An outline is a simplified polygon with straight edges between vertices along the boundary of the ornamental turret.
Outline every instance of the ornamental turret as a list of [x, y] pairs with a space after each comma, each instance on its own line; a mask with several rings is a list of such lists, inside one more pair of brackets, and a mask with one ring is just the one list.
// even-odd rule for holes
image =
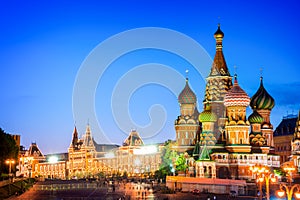
[[77, 150], [79, 147], [78, 141], [79, 142], [77, 129], [75, 125], [72, 137], [72, 142], [71, 140], [70, 148], [74, 148], [74, 150]]
[[199, 120], [202, 124], [202, 131], [200, 139], [200, 144], [202, 145], [206, 145], [210, 146], [215, 145], [217, 141], [215, 136], [214, 133], [214, 125], [217, 120], [217, 117], [215, 113], [213, 113], [209, 104], [206, 104], [206, 107], [204, 111], [200, 113], [199, 118]]
[[224, 105], [226, 106], [227, 114], [227, 119], [225, 128], [226, 130], [226, 147], [228, 151], [235, 152], [251, 152], [251, 147], [249, 144], [249, 122], [246, 118], [246, 107], [250, 104], [250, 99], [246, 92], [240, 87], [237, 80], [237, 76], [235, 75], [234, 85], [233, 86], [224, 97]]
[[268, 93], [264, 87], [263, 82], [263, 77], [261, 77], [260, 80], [260, 84], [259, 88], [256, 93], [252, 96], [251, 100], [250, 105], [252, 109], [257, 111], [263, 118], [264, 119], [261, 125], [261, 129], [263, 136], [266, 140], [266, 145], [272, 147], [274, 146], [273, 137], [273, 126], [270, 121], [270, 115], [271, 111], [275, 105], [275, 102], [272, 96]]
[[197, 138], [199, 139], [200, 135], [199, 137], [200, 126], [198, 121], [198, 117], [199, 113], [197, 107], [197, 98], [195, 94], [190, 87], [188, 78], [186, 78], [186, 81], [184, 89], [181, 92], [178, 97], [178, 100], [180, 108], [180, 114], [175, 121], [176, 139], [177, 144], [179, 147], [178, 151], [183, 152], [190, 148], [192, 148], [191, 145], [193, 145], [197, 142]]
[[86, 128], [86, 131], [83, 137], [83, 140], [82, 149], [86, 149], [95, 151], [94, 141], [91, 134], [90, 125], [88, 124]]
[[218, 120], [215, 124], [215, 135], [220, 135], [220, 131], [222, 132], [224, 131], [225, 115], [224, 96], [229, 90], [232, 86], [232, 78], [229, 72], [223, 53], [223, 46], [222, 41], [223, 43], [224, 34], [221, 29], [218, 23], [218, 28], [214, 35], [216, 42], [216, 51], [209, 76], [206, 79], [206, 84], [205, 97], [203, 103], [205, 109], [205, 104], [210, 104], [211, 109], [217, 116]]
[[269, 149], [265, 147], [263, 149], [262, 146], [266, 146], [266, 141], [261, 131], [261, 124], [262, 124], [264, 120], [262, 116], [255, 110], [254, 110], [252, 114], [248, 117], [248, 121], [250, 122], [251, 126], [251, 131], [249, 136], [250, 138], [250, 143], [254, 152], [259, 152], [257, 153], [268, 151]]

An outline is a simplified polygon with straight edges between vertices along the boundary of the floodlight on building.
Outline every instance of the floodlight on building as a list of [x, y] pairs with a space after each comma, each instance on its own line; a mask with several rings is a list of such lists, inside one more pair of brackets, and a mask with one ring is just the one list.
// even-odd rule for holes
[[58, 162], [58, 157], [56, 156], [50, 156], [48, 160], [49, 163], [54, 163]]
[[152, 154], [157, 153], [157, 146], [153, 145], [150, 145], [146, 146], [141, 146], [140, 148], [136, 149], [133, 150], [133, 154], [137, 155], [141, 155]]

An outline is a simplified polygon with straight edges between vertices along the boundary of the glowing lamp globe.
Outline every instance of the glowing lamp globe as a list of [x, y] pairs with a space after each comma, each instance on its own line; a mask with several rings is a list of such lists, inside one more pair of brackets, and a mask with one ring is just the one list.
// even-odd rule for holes
[[299, 193], [298, 191], [294, 193], [296, 199], [300, 199], [300, 191]]
[[275, 183], [277, 181], [276, 177], [272, 177], [271, 180], [271, 182]]
[[283, 190], [281, 190], [277, 191], [278, 198], [279, 197], [281, 197], [279, 198], [284, 197], [285, 193]]
[[263, 182], [264, 178], [262, 177], [258, 178], [259, 183], [260, 182]]

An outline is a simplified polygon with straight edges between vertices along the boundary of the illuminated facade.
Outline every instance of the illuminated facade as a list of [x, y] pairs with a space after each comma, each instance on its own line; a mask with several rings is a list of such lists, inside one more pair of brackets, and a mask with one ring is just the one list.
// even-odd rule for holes
[[154, 174], [155, 171], [158, 170], [161, 162], [160, 152], [161, 152], [162, 145], [145, 145], [142, 139], [136, 130], [132, 130], [129, 135], [124, 141], [122, 146], [113, 150], [113, 151], [108, 154], [104, 158], [100, 160], [107, 165], [112, 167], [113, 172], [122, 174], [125, 172], [130, 176], [135, 176], [143, 174], [150, 174], [148, 173]]
[[113, 174], [121, 174], [127, 173], [127, 175], [132, 176], [140, 175], [146, 173], [153, 173], [159, 169], [160, 161], [160, 151], [161, 147], [154, 145], [144, 145], [144, 143], [137, 131], [133, 130], [125, 140], [120, 148], [116, 145], [97, 145], [102, 148], [95, 148], [95, 143], [92, 138], [89, 126], [88, 126], [85, 134], [82, 140], [78, 140], [78, 134], [76, 128], [74, 130], [72, 142], [69, 149], [69, 160], [68, 165], [69, 177], [86, 177], [93, 176], [101, 172], [109, 176]]
[[290, 159], [293, 163], [293, 165], [297, 168], [298, 174], [300, 171], [300, 111], [299, 111], [297, 120], [296, 120], [293, 138], [291, 141], [291, 159]]
[[78, 133], [76, 127], [74, 129], [71, 143], [68, 149], [68, 153], [56, 154], [44, 156], [36, 144], [33, 142], [29, 149], [22, 154], [19, 161], [17, 176], [34, 177], [65, 179], [75, 178], [94, 177], [100, 173], [102, 173], [106, 176], [127, 174], [127, 176], [139, 176], [143, 174], [147, 175], [152, 174], [158, 169], [161, 162], [160, 153], [163, 145], [144, 145], [144, 143], [137, 131], [133, 130], [125, 140], [122, 146], [106, 144], [97, 144], [94, 140], [91, 133], [90, 126], [88, 125], [85, 133], [81, 139], [78, 138]]
[[274, 132], [274, 141], [275, 153], [279, 155], [280, 155], [280, 162], [283, 163], [289, 161], [292, 151], [292, 145], [291, 141], [293, 141], [297, 120], [297, 115], [294, 115], [290, 114], [288, 115], [283, 117], [282, 121], [279, 124], [276, 128]]
[[[191, 157], [188, 162], [193, 163], [189, 170], [189, 175], [198, 177], [209, 178], [249, 179], [252, 175], [248, 173], [250, 166], [259, 164], [271, 167], [280, 167], [279, 155], [274, 155], [273, 127], [270, 121], [270, 113], [275, 104], [273, 99], [268, 93], [263, 85], [263, 80], [261, 76], [260, 87], [251, 99], [244, 90], [239, 86], [236, 73], [234, 76], [234, 82], [232, 85], [232, 78], [228, 70], [223, 53], [223, 48], [222, 43], [224, 34], [221, 30], [219, 24], [218, 29], [214, 35], [216, 42], [216, 52], [209, 76], [206, 79], [206, 87], [205, 96], [203, 102], [204, 111], [199, 114], [199, 121], [195, 121], [196, 100], [196, 96], [189, 86], [187, 80], [186, 85], [178, 98], [181, 113], [175, 123], [177, 149], [186, 149]], [[246, 109], [250, 105], [253, 112], [247, 119]], [[192, 154], [186, 146], [191, 145], [191, 141], [195, 141]], [[178, 130], [178, 126], [184, 127], [180, 133]], [[188, 128], [192, 125], [198, 128]], [[195, 161], [190, 161], [192, 157]]]
[[31, 177], [35, 177], [38, 176], [38, 167], [39, 163], [47, 161], [46, 160], [46, 158], [40, 150], [37, 144], [35, 142], [30, 145], [29, 149], [23, 152], [21, 152], [19, 160], [19, 163], [17, 167], [18, 171], [16, 173], [17, 176]]

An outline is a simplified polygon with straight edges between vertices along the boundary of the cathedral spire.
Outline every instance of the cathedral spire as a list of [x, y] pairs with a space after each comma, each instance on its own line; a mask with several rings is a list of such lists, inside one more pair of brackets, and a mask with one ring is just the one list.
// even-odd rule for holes
[[86, 130], [83, 140], [83, 145], [81, 146], [85, 147], [92, 148], [94, 149], [95, 148], [93, 139], [91, 133], [90, 129], [90, 125], [88, 123], [86, 129]]
[[216, 41], [216, 53], [214, 59], [212, 68], [210, 74], [210, 76], [230, 76], [225, 59], [223, 53], [222, 49], [223, 47], [222, 42], [224, 37], [224, 33], [221, 31], [220, 24], [218, 24], [218, 28], [216, 32], [214, 33], [214, 37]]
[[220, 23], [218, 23], [218, 28], [214, 35], [214, 36], [216, 40], [216, 50], [218, 51], [222, 51], [222, 42], [224, 37], [224, 33], [221, 31], [220, 27]]
[[78, 139], [78, 134], [76, 126], [74, 126], [74, 132], [73, 130], [72, 140], [71, 147], [75, 147], [73, 148], [77, 147]]

